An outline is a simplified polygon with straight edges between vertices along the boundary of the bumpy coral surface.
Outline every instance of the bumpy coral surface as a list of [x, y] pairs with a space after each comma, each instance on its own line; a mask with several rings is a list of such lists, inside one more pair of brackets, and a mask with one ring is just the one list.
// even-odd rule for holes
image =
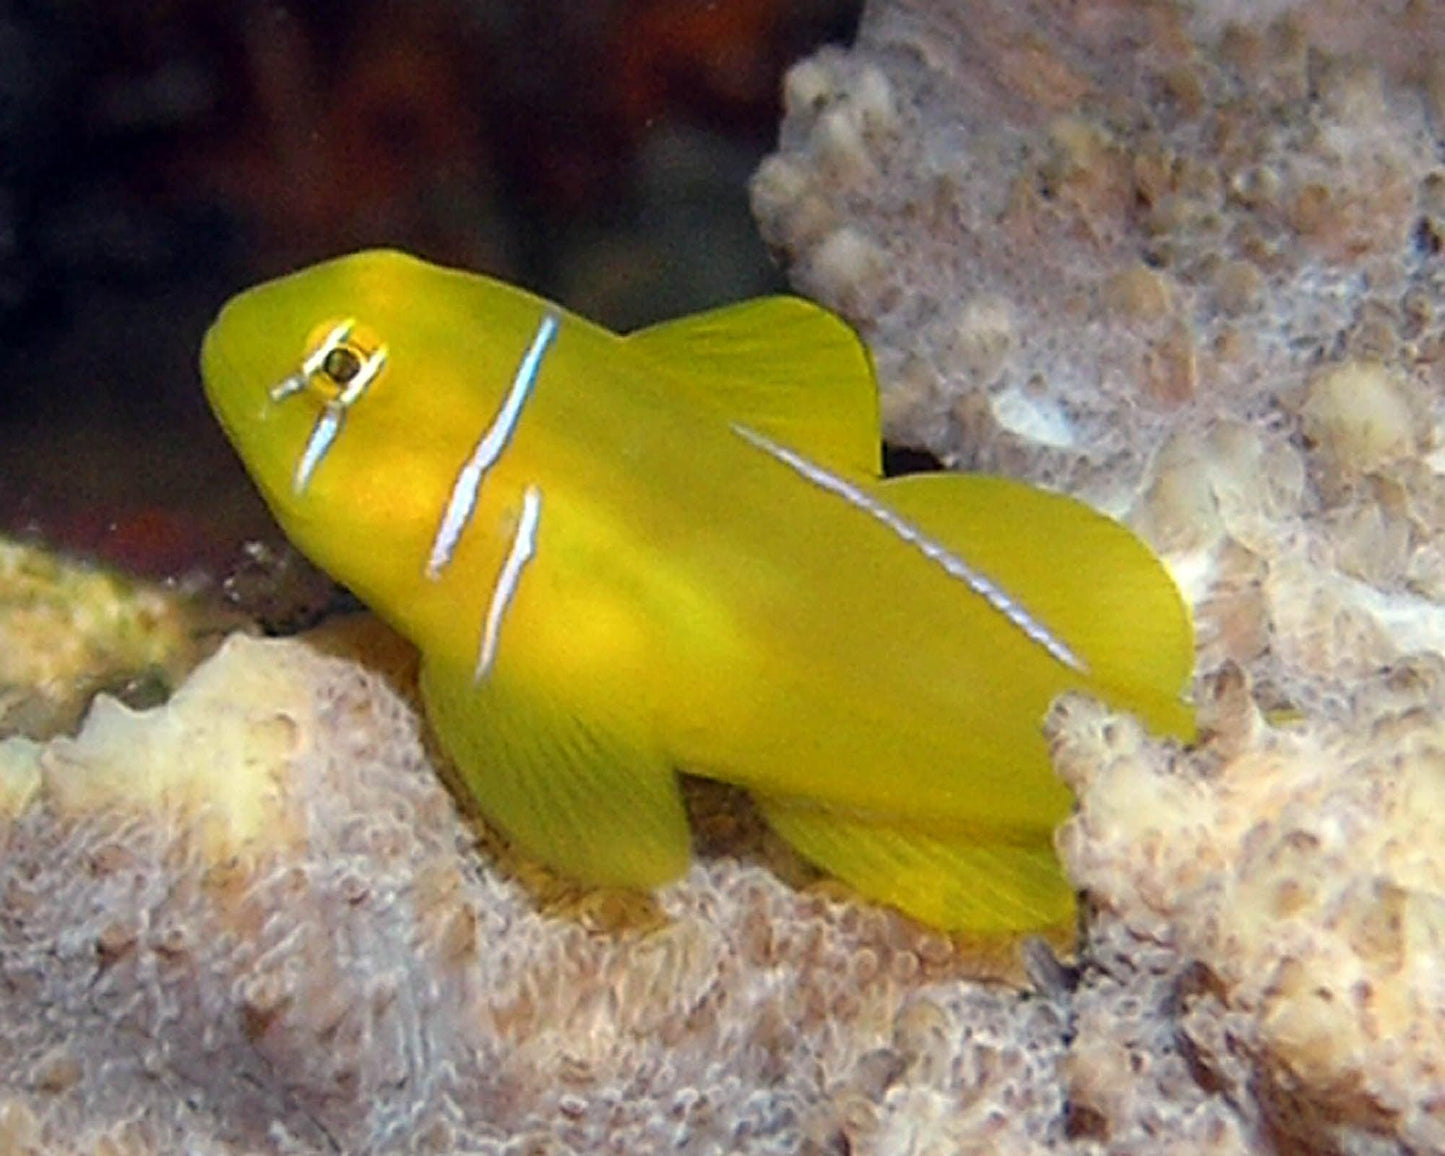
[[479, 848], [424, 755], [415, 714], [378, 674], [305, 644], [235, 636], [162, 707], [137, 712], [103, 697], [76, 738], [0, 742], [0, 784], [20, 783], [0, 815], [0, 1144], [4, 1152], [792, 1152], [829, 1153], [1428, 1152], [1445, 1146], [1440, 1089], [1445, 1056], [1445, 662], [1420, 660], [1371, 680], [1340, 723], [1268, 727], [1233, 668], [1211, 685], [1204, 746], [1185, 755], [1085, 699], [1061, 703], [1050, 725], [1058, 764], [1082, 803], [1059, 839], [1066, 865], [1088, 893], [1091, 916], [1077, 969], [1030, 948], [1032, 992], [976, 982], [952, 944], [884, 911], [799, 890], [714, 830], [690, 874], [658, 895], [659, 918], [634, 931], [599, 931], [597, 918], [551, 915]]
[[76, 739], [0, 742], [0, 764], [30, 787], [0, 828], [0, 1151], [27, 1153], [94, 1150], [232, 1152], [661, 1152], [930, 1151], [951, 1138], [996, 1137], [1014, 1152], [1043, 1144], [1063, 1117], [1054, 1068], [1064, 1046], [1065, 1014], [1056, 1001], [958, 981], [962, 964], [948, 942], [887, 913], [792, 890], [762, 866], [731, 855], [710, 856], [659, 897], [662, 927], [600, 935], [576, 918], [552, 918], [484, 858], [423, 753], [414, 714], [378, 676], [302, 644], [234, 637], [164, 706], [140, 713], [100, 698]]
[[239, 619], [193, 600], [180, 591], [128, 578], [102, 568], [64, 561], [38, 547], [0, 538], [0, 735], [19, 733], [39, 739], [73, 727], [98, 687], [123, 691], [131, 700], [161, 699]]
[[[1190, 1060], [1179, 1086], [1215, 1088], [1215, 1106], [1232, 1105], [1228, 1127], [1251, 1124], [1260, 1140], [1304, 1151], [1445, 1151], [1445, 660], [1433, 656], [1400, 665], [1364, 683], [1341, 718], [1327, 723], [1270, 728], [1258, 714], [1237, 668], [1227, 668], [1211, 687], [1213, 739], [1187, 758], [1145, 738], [1133, 723], [1080, 700], [1060, 704], [1052, 721], [1057, 766], [1079, 795], [1080, 811], [1059, 832], [1065, 865], [1097, 908], [1092, 987], [1109, 972], [1109, 956], [1137, 963], [1163, 951], [1174, 1009], [1175, 1050]], [[1073, 1099], [1119, 1127], [1118, 1099], [1137, 1084], [1124, 1069], [1075, 1045], [1070, 1070], [1083, 1082]]]
[[1029, 3], [880, 0], [867, 6], [856, 47], [827, 50], [791, 70], [779, 150], [757, 172], [751, 194], [760, 225], [802, 289], [844, 312], [866, 335], [882, 373], [887, 431], [965, 468], [999, 469], [1072, 491], [1129, 520], [1160, 548], [1199, 605], [1204, 660], [1247, 663], [1263, 694], [1300, 704], [1324, 700], [1379, 664], [1445, 641], [1441, 454], [1445, 185], [1436, 142], [1445, 120], [1445, 23], [1434, 3]]

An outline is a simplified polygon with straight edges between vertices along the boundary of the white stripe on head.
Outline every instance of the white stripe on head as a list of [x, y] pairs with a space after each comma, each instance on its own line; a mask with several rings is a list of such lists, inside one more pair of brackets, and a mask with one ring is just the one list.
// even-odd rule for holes
[[994, 581], [859, 487], [819, 466], [792, 450], [740, 424], [733, 423], [732, 428], [743, 439], [767, 453], [822, 489], [841, 498], [879, 522], [967, 587], [1058, 661], [1081, 673], [1087, 673], [1087, 666], [1072, 649]]
[[523, 570], [535, 553], [542, 501], [542, 492], [536, 485], [528, 485], [523, 494], [523, 504], [511, 545], [491, 597], [484, 625], [477, 664], [474, 673], [474, 683], [481, 681], [489, 675], [496, 659], [500, 630], [507, 610], [516, 592]]
[[450, 562], [457, 545], [475, 509], [484, 475], [499, 458], [509, 442], [539, 372], [541, 361], [557, 332], [560, 320], [555, 312], [547, 310], [520, 364], [501, 408], [457, 476], [432, 545], [426, 569], [427, 576], [435, 581]]
[[297, 495], [305, 491], [314, 472], [330, 448], [341, 428], [344, 412], [340, 407], [328, 405], [317, 420], [302, 456], [298, 462], [293, 481], [293, 490]]

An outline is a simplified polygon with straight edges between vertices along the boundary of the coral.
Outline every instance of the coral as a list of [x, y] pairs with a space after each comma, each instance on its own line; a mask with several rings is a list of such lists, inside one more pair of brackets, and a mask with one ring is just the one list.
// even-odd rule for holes
[[1247, 665], [1262, 696], [1302, 707], [1338, 699], [1364, 671], [1445, 640], [1439, 467], [1445, 177], [1438, 160], [1445, 27], [1427, 4], [1023, 3], [885, 0], [867, 5], [856, 46], [822, 51], [789, 72], [779, 148], [754, 175], [751, 200], [763, 231], [801, 289], [844, 312], [867, 338], [879, 367], [888, 436], [932, 451], [950, 465], [1008, 472], [1075, 493], [1138, 527], [1164, 554], [1197, 605], [1205, 664], [1231, 659]]
[[[1445, 989], [1438, 980], [1445, 933], [1445, 661], [1418, 661], [1372, 680], [1341, 722], [1267, 726], [1235, 667], [1215, 680], [1202, 714], [1209, 741], [1186, 755], [1086, 699], [1064, 699], [1050, 720], [1057, 764], [1081, 801], [1059, 838], [1065, 864], [1090, 897], [1087, 930], [1075, 970], [1034, 944], [1026, 952], [1034, 991], [980, 982], [958, 946], [883, 910], [789, 885], [754, 855], [726, 801], [702, 802], [700, 857], [684, 880], [658, 893], [656, 919], [619, 932], [615, 896], [593, 892], [557, 916], [478, 847], [420, 746], [416, 715], [379, 675], [307, 643], [234, 636], [161, 707], [136, 712], [102, 696], [76, 738], [0, 741], [0, 1138], [8, 1151], [366, 1152], [646, 1152], [1075, 1153], [1437, 1150], [1445, 1141], [1438, 1088], [1445, 1055]], [[364, 650], [406, 683], [410, 652], [362, 618], [316, 639], [329, 650]]]
[[[1445, 660], [1433, 655], [1399, 665], [1363, 683], [1339, 719], [1273, 728], [1260, 717], [1238, 668], [1227, 667], [1211, 685], [1211, 741], [1186, 757], [1143, 736], [1136, 724], [1079, 699], [1060, 703], [1050, 723], [1058, 768], [1079, 796], [1079, 810], [1060, 830], [1059, 847], [1072, 876], [1096, 905], [1093, 975], [1105, 975], [1109, 956], [1137, 963], [1162, 954], [1173, 997], [1179, 1087], [1206, 1086], [1269, 1140], [1311, 1152], [1445, 1151], [1445, 876]], [[1070, 1058], [1076, 1085], [1072, 1098], [1119, 1127], [1118, 1097], [1137, 1079], [1076, 1042]], [[1105, 1021], [1117, 1041], [1117, 1004]]]
[[12, 1151], [92, 1150], [105, 1140], [123, 1151], [502, 1151], [745, 1152], [951, 1150], [955, 1142], [1040, 1151], [1062, 1116], [1056, 1070], [1067, 1019], [1058, 1001], [960, 981], [964, 962], [948, 941], [888, 913], [791, 889], [765, 868], [732, 854], [710, 854], [658, 898], [664, 925], [646, 931], [599, 935], [582, 920], [541, 915], [529, 895], [486, 862], [424, 755], [412, 710], [375, 674], [304, 644], [233, 636], [164, 706], [138, 712], [101, 697], [77, 737], [0, 743], [0, 782], [26, 775], [28, 802], [0, 820], [0, 1128]]
[[130, 701], [158, 700], [168, 693], [220, 636], [219, 631], [236, 626], [238, 619], [172, 589], [133, 580], [110, 571], [66, 562], [40, 549], [0, 538], [0, 735], [22, 733], [37, 739], [72, 728], [97, 688], [123, 689]]

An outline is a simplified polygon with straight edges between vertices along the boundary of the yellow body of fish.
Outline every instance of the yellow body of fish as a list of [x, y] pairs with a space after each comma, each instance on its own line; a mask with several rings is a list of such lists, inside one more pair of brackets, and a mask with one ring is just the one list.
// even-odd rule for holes
[[803, 300], [767, 297], [620, 337], [513, 287], [385, 251], [337, 259], [243, 293], [226, 306], [204, 341], [203, 374], [212, 406], [289, 537], [419, 647], [427, 714], [485, 814], [532, 854], [588, 882], [649, 888], [685, 871], [691, 841], [675, 775], [679, 769], [746, 787], [776, 830], [810, 859], [872, 896], [945, 928], [1013, 932], [1067, 921], [1073, 898], [1052, 851], [1051, 832], [1070, 804], [1048, 763], [1040, 722], [1057, 693], [1078, 688], [1138, 713], [1152, 728], [1187, 738], [1193, 722], [1179, 695], [1193, 663], [1189, 616], [1164, 568], [1129, 531], [1077, 502], [998, 477], [944, 474], [880, 480], [875, 384], [866, 352], [844, 322]]

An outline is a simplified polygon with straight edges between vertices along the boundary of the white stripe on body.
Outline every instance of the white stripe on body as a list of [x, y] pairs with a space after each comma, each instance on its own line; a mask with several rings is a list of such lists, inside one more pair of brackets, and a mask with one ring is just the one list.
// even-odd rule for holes
[[542, 500], [541, 490], [536, 485], [528, 485], [523, 494], [523, 504], [509, 552], [504, 562], [491, 598], [484, 625], [477, 664], [474, 673], [474, 683], [479, 683], [489, 675], [496, 659], [500, 632], [506, 612], [515, 594], [524, 569], [535, 553]]
[[1081, 673], [1087, 673], [1087, 666], [1072, 649], [988, 576], [973, 568], [946, 547], [900, 516], [861, 488], [819, 466], [792, 450], [738, 423], [733, 423], [732, 428], [744, 440], [767, 453], [822, 489], [842, 498], [886, 527], [953, 577], [960, 580], [1036, 644], [1040, 645], [1055, 659]]
[[480, 488], [486, 473], [502, 454], [511, 438], [538, 374], [542, 359], [558, 330], [560, 318], [550, 309], [544, 316], [520, 364], [504, 403], [468, 460], [457, 475], [431, 549], [425, 572], [433, 580], [437, 579], [448, 564], [477, 504]]

